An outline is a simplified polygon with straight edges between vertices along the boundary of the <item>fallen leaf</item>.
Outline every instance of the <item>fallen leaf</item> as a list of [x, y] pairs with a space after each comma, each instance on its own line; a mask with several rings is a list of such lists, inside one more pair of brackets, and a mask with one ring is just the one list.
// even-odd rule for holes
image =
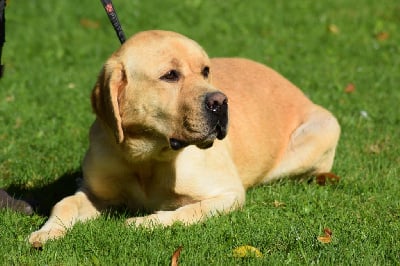
[[248, 245], [243, 245], [245, 246], [240, 246], [234, 249], [233, 252], [233, 256], [237, 258], [254, 257], [258, 258], [262, 258], [263, 256], [263, 254], [256, 248], [252, 246]]
[[282, 202], [280, 202], [276, 200], [275, 199], [273, 203], [274, 207], [276, 207], [277, 208], [286, 206], [286, 204]]
[[324, 234], [327, 235], [332, 236], [332, 230], [329, 228], [324, 228]]
[[322, 186], [326, 185], [326, 184], [328, 180], [331, 184], [335, 184], [339, 182], [340, 178], [340, 177], [334, 174], [329, 172], [324, 172], [326, 173], [321, 173], [316, 176], [316, 182], [317, 184]]
[[327, 244], [331, 242], [332, 240], [332, 232], [330, 228], [324, 228], [324, 236], [320, 236], [316, 239], [322, 243]]
[[382, 149], [379, 144], [373, 144], [368, 147], [369, 152], [376, 154], [377, 154], [381, 153]]
[[80, 23], [84, 28], [95, 29], [99, 28], [100, 24], [98, 21], [96, 21], [88, 19], [83, 18], [83, 19], [80, 20]]
[[329, 24], [328, 27], [328, 31], [333, 34], [339, 34], [340, 31], [338, 27], [334, 24]]
[[376, 34], [375, 37], [376, 39], [380, 41], [384, 41], [388, 39], [390, 36], [388, 32], [380, 32]]
[[175, 250], [172, 256], [171, 261], [171, 266], [178, 266], [178, 262], [182, 248], [184, 247], [181, 246], [179, 247], [177, 247], [179, 248]]
[[319, 242], [326, 244], [330, 243], [331, 241], [331, 237], [329, 236], [320, 236], [317, 238]]
[[354, 92], [356, 88], [354, 84], [353, 83], [349, 83], [346, 87], [344, 91], [347, 93], [352, 93]]

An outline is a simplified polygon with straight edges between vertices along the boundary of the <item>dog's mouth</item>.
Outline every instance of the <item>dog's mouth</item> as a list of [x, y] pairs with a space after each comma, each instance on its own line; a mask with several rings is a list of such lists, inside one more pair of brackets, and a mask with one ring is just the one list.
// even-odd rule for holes
[[175, 138], [173, 137], [169, 139], [169, 142], [171, 149], [175, 150], [179, 150], [186, 147], [190, 145], [196, 145], [198, 148], [203, 149], [207, 149], [213, 146], [214, 142], [216, 138], [220, 140], [221, 140], [225, 137], [227, 133], [227, 129], [226, 126], [222, 125], [218, 122], [215, 127], [204, 137], [196, 139], [184, 140], [185, 139]]

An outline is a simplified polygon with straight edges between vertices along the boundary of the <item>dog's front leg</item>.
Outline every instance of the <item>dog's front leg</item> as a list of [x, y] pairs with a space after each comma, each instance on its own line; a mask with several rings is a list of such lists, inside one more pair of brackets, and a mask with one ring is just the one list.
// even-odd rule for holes
[[245, 193], [243, 189], [242, 191], [225, 193], [212, 198], [205, 199], [201, 201], [183, 206], [173, 211], [159, 211], [153, 214], [147, 216], [130, 218], [126, 221], [127, 225], [131, 225], [148, 227], [152, 227], [158, 225], [169, 226], [176, 222], [180, 222], [187, 225], [202, 221], [208, 217], [219, 214], [230, 212], [242, 206], [245, 200]]
[[77, 191], [74, 195], [64, 198], [53, 207], [50, 217], [46, 223], [39, 230], [32, 233], [29, 238], [29, 243], [36, 247], [41, 247], [47, 240], [59, 238], [65, 235], [66, 231], [74, 225], [78, 221], [84, 221], [99, 216], [99, 211], [90, 200], [85, 192], [81, 191]]

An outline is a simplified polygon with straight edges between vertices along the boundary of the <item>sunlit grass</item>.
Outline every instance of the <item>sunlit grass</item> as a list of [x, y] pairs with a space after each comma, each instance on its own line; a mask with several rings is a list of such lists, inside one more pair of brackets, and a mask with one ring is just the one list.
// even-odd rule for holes
[[[400, 201], [399, 197], [400, 133], [400, 89], [400, 5], [397, 0], [374, 1], [261, 1], [113, 1], [127, 36], [144, 29], [166, 29], [180, 32], [196, 40], [213, 56], [239, 56], [254, 59], [275, 68], [304, 90], [311, 99], [333, 111], [343, 128], [333, 172], [342, 178], [337, 185], [320, 186], [313, 182], [284, 181], [251, 189], [247, 194], [247, 203], [243, 209], [190, 227], [178, 226], [150, 231], [124, 227], [125, 213], [110, 214], [85, 224], [78, 224], [64, 239], [49, 242], [42, 251], [31, 250], [26, 240], [28, 234], [41, 226], [46, 219], [45, 214], [55, 200], [73, 192], [80, 174], [80, 164], [88, 144], [87, 131], [95, 116], [91, 113], [89, 94], [99, 71], [106, 58], [120, 45], [100, 3], [85, 1], [72, 5], [69, 1], [9, 1], [7, 8], [7, 41], [2, 55], [7, 69], [0, 83], [0, 185], [16, 196], [37, 200], [42, 206], [38, 215], [26, 216], [6, 210], [0, 211], [0, 261], [7, 265], [118, 265], [141, 265], [169, 264], [171, 255], [180, 246], [184, 246], [179, 260], [183, 265], [284, 264], [350, 264], [369, 265], [398, 264], [400, 260]], [[232, 254], [235, 247], [250, 245], [261, 251], [263, 258], [235, 258]], [[317, 237], [323, 235], [324, 228], [332, 229], [332, 241], [326, 245], [318, 241]], [[355, 89], [351, 92], [344, 91], [352, 83]]]

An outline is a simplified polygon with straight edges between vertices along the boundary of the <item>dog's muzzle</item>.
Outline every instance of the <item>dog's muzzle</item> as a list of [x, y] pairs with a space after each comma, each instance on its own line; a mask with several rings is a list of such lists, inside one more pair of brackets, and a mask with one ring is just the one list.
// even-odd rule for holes
[[204, 100], [204, 108], [203, 112], [206, 123], [206, 128], [204, 128], [204, 132], [203, 137], [197, 139], [191, 140], [185, 140], [174, 138], [169, 138], [170, 147], [174, 150], [178, 150], [183, 148], [189, 145], [193, 144], [202, 149], [210, 148], [213, 144], [215, 138], [221, 140], [225, 137], [227, 133], [228, 113], [228, 101], [226, 96], [221, 92], [213, 92], [205, 95]]

